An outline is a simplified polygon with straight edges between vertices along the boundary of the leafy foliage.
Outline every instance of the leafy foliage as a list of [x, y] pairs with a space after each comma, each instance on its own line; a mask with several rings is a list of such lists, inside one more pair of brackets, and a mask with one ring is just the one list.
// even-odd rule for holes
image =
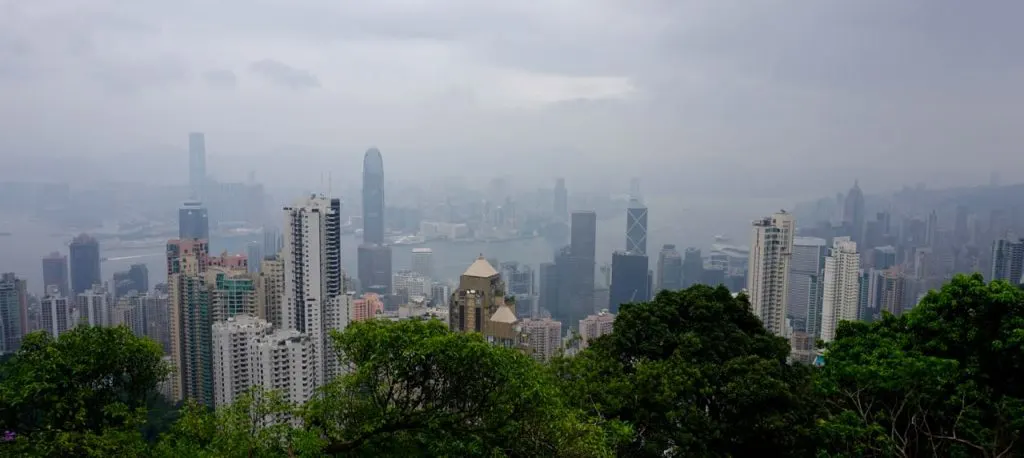
[[820, 433], [828, 443], [828, 450], [837, 456], [1018, 456], [1024, 452], [1024, 387], [1021, 383], [1024, 372], [1024, 292], [1004, 282], [985, 283], [980, 275], [958, 276], [940, 290], [929, 293], [915, 309], [898, 318], [890, 315], [875, 323], [841, 323], [836, 340], [828, 345], [825, 365], [816, 385], [827, 401], [827, 413], [821, 423]]
[[567, 395], [594, 416], [606, 419], [613, 428], [623, 424], [632, 426], [633, 436], [616, 451], [621, 456], [769, 456], [800, 455], [811, 444], [809, 438], [813, 423], [809, 367], [787, 365], [789, 343], [766, 332], [760, 321], [750, 313], [745, 297], [735, 298], [723, 287], [696, 286], [683, 291], [663, 291], [651, 302], [624, 305], [615, 321], [613, 333], [598, 340], [576, 357], [557, 361], [554, 368]]

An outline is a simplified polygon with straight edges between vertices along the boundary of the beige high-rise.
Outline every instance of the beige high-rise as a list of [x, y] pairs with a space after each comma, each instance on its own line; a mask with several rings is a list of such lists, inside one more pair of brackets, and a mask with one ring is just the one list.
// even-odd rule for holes
[[285, 265], [281, 256], [262, 260], [259, 276], [258, 289], [258, 296], [260, 304], [258, 315], [262, 318], [272, 323], [276, 329], [283, 329], [284, 325], [282, 310], [282, 304], [285, 299]]
[[860, 277], [859, 270], [860, 256], [858, 252], [856, 243], [848, 237], [836, 237], [829, 255], [825, 261], [823, 295], [821, 339], [827, 343], [834, 339], [837, 326], [840, 321], [855, 321], [858, 317], [858, 311], [860, 288]]
[[790, 261], [792, 253], [795, 227], [795, 220], [792, 215], [783, 210], [773, 215], [753, 222], [752, 238], [748, 262], [747, 293], [753, 313], [759, 317], [768, 331], [776, 335], [786, 336], [786, 315], [788, 300]]
[[460, 278], [459, 288], [453, 293], [449, 302], [449, 329], [458, 332], [481, 332], [489, 342], [506, 347], [521, 347], [526, 339], [522, 332], [522, 327], [515, 315], [514, 302], [505, 303], [505, 287], [500, 275], [482, 255], [475, 260]]

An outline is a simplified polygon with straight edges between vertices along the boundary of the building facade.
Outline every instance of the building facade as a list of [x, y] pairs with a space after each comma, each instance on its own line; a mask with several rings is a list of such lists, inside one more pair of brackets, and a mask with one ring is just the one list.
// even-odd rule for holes
[[776, 335], [785, 336], [787, 331], [785, 317], [788, 307], [789, 277], [795, 225], [795, 220], [790, 213], [783, 211], [753, 222], [752, 239], [750, 249], [747, 284], [748, 297], [754, 314], [760, 318], [768, 331]]
[[859, 318], [858, 313], [860, 293], [860, 256], [858, 252], [856, 243], [848, 237], [838, 237], [833, 240], [833, 245], [825, 262], [822, 315], [821, 340], [831, 342], [835, 337], [836, 329], [840, 321], [855, 321]]

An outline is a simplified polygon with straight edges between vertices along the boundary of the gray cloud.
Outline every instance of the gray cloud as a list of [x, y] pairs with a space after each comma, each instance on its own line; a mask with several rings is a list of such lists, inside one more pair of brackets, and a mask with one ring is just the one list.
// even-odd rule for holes
[[211, 87], [218, 89], [234, 89], [238, 83], [236, 74], [230, 70], [225, 70], [211, 70], [203, 73], [203, 77], [207, 84]]
[[275, 84], [293, 89], [307, 89], [320, 87], [320, 83], [317, 77], [309, 71], [293, 67], [272, 59], [263, 59], [252, 63], [249, 67], [250, 71], [263, 77]]

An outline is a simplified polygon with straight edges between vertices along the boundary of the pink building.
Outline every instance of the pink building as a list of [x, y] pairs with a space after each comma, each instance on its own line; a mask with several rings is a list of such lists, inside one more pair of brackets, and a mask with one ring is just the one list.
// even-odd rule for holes
[[240, 254], [231, 255], [225, 250], [221, 255], [210, 257], [207, 265], [235, 269], [247, 270], [248, 267], [246, 255]]
[[355, 299], [352, 303], [352, 310], [351, 317], [352, 321], [363, 321], [374, 318], [379, 314], [383, 312], [383, 302], [377, 294], [371, 293], [365, 293], [363, 298]]

